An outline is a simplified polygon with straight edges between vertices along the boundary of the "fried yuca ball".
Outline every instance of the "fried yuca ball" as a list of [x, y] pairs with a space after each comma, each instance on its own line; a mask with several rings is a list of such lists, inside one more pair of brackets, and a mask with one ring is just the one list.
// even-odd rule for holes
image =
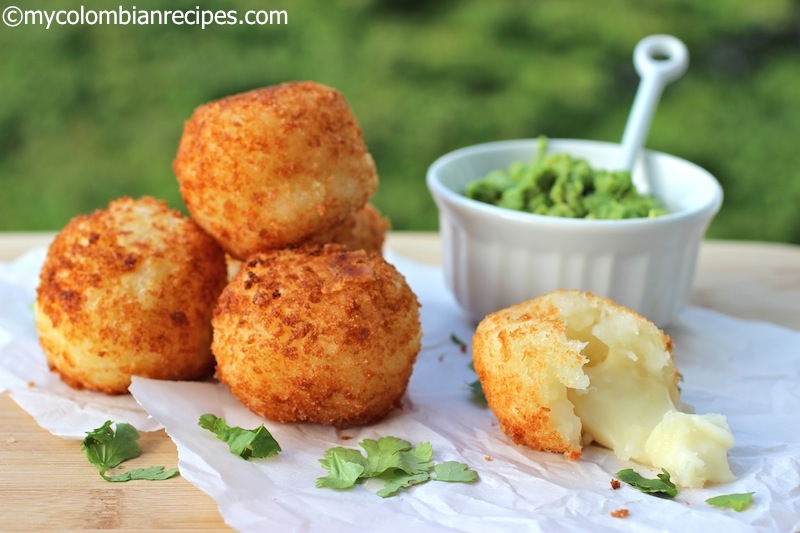
[[[351, 250], [363, 250], [370, 253], [382, 254], [386, 233], [390, 226], [388, 219], [384, 218], [374, 206], [367, 204], [366, 206], [352, 215], [344, 222], [313, 236], [307, 243], [314, 244], [339, 244]], [[229, 275], [229, 279], [233, 278], [241, 266], [242, 261], [226, 254]]]
[[364, 143], [361, 130], [349, 105], [337, 90], [312, 82], [293, 82], [250, 91], [211, 102], [197, 108], [186, 124], [173, 167], [186, 205], [195, 220], [218, 241], [229, 254], [243, 260], [256, 252], [302, 243], [314, 235], [342, 222], [364, 206], [377, 189], [378, 179], [374, 162]]
[[607, 299], [576, 291], [556, 291], [544, 296], [489, 315], [479, 324], [473, 339], [474, 364], [490, 407], [499, 420], [503, 431], [516, 442], [538, 450], [561, 452], [571, 459], [578, 459], [584, 445], [594, 441], [613, 450], [616, 456], [667, 469], [677, 484], [690, 487], [702, 486], [707, 481], [730, 481], [733, 477], [727, 462], [727, 452], [734, 442], [724, 417], [716, 414], [700, 415], [685, 413], [678, 386], [679, 375], [673, 360], [671, 339], [645, 318]]
[[389, 222], [372, 204], [368, 204], [339, 224], [312, 236], [307, 243], [322, 244], [334, 243], [343, 245], [352, 250], [363, 250], [381, 254], [386, 234], [390, 226]]
[[400, 404], [420, 348], [419, 302], [401, 274], [378, 255], [348, 250], [339, 245], [309, 246], [299, 249], [285, 249], [257, 254], [246, 261], [236, 276], [221, 294], [213, 317], [214, 335], [212, 349], [217, 360], [217, 375], [246, 406], [259, 415], [280, 422], [306, 421], [341, 426], [365, 424], [378, 420]]
[[57, 236], [49, 248], [41, 273], [35, 310], [36, 324], [42, 347], [50, 365], [70, 386], [115, 394], [126, 393], [133, 375], [162, 379], [180, 380], [201, 378], [213, 372], [214, 360], [211, 354], [211, 314], [217, 298], [226, 283], [224, 252], [201, 228], [163, 202], [147, 197], [136, 200], [126, 197], [111, 202], [107, 209], [74, 218]]

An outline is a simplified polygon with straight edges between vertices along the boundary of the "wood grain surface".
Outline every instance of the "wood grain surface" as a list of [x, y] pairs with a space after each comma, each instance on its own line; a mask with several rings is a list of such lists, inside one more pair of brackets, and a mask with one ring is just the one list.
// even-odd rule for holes
[[[24, 531], [101, 529], [106, 530], [227, 530], [213, 500], [181, 477], [155, 482], [109, 483], [103, 480], [83, 456], [79, 441], [59, 439], [45, 431], [6, 394], [0, 394], [0, 510], [1, 516], [0, 531]], [[800, 330], [800, 247], [776, 244], [714, 241], [704, 243], [700, 257], [692, 304], [745, 319], [769, 321]], [[441, 258], [439, 235], [431, 233], [394, 233], [389, 236], [388, 247], [393, 252], [424, 263], [438, 264]], [[177, 465], [177, 453], [174, 445], [164, 431], [142, 434], [142, 457], [124, 464], [126, 467], [161, 465], [169, 468]], [[47, 245], [53, 234], [0, 234], [0, 261], [10, 260], [32, 248]]]

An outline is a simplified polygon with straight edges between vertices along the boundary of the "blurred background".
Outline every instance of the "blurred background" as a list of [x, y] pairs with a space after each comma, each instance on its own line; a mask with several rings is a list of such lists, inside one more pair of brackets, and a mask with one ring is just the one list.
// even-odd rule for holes
[[[287, 10], [287, 26], [100, 26], [0, 27], [0, 231], [59, 230], [72, 216], [102, 207], [115, 197], [153, 195], [184, 211], [171, 166], [185, 121], [199, 104], [234, 93], [290, 80], [313, 80], [339, 88], [355, 111], [382, 178], [374, 202], [398, 230], [435, 230], [437, 211], [425, 187], [425, 170], [439, 155], [469, 144], [540, 135], [619, 142], [639, 80], [630, 60], [637, 41], [650, 34], [668, 32], [688, 45], [691, 64], [686, 75], [666, 89], [652, 125], [647, 147], [694, 161], [718, 177], [726, 199], [707, 236], [800, 243], [800, 4], [789, 0], [746, 2], [739, 0], [516, 0], [409, 0], [173, 1], [81, 0], [86, 9], [113, 9], [118, 5], [149, 9], [260, 9]], [[39, 0], [20, 3], [22, 9], [69, 9], [63, 0]]]

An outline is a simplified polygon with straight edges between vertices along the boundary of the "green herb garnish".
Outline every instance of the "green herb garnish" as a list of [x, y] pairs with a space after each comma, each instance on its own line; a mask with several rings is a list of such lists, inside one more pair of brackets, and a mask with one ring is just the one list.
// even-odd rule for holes
[[676, 486], [670, 481], [670, 475], [666, 470], [662, 468], [662, 473], [657, 474], [657, 479], [647, 479], [631, 469], [626, 469], [619, 471], [616, 475], [618, 479], [634, 487], [643, 492], [663, 497], [674, 498], [678, 493]]
[[710, 505], [721, 508], [730, 507], [739, 513], [749, 506], [752, 501], [753, 492], [748, 493], [742, 493], [722, 495], [706, 499], [705, 501]]
[[107, 421], [100, 427], [88, 433], [81, 445], [83, 451], [90, 463], [97, 467], [100, 474], [107, 482], [124, 482], [134, 480], [161, 480], [171, 478], [179, 472], [177, 468], [166, 470], [163, 466], [158, 466], [136, 469], [114, 476], [105, 475], [108, 470], [117, 466], [127, 460], [135, 458], [141, 455], [141, 449], [137, 441], [140, 437], [138, 431], [128, 423], [116, 423], [116, 433], [111, 427], [112, 421]]
[[[472, 394], [472, 401], [476, 404], [482, 407], [488, 407], [488, 403], [484, 392], [479, 379], [474, 381], [467, 384]], [[474, 372], [474, 364], [471, 360], [468, 367]]]
[[451, 482], [470, 482], [478, 479], [477, 473], [469, 469], [467, 465], [453, 461], [436, 464], [432, 461], [432, 448], [429, 442], [420, 443], [415, 448], [407, 441], [394, 437], [384, 437], [377, 440], [367, 439], [358, 444], [366, 451], [366, 458], [359, 450], [340, 447], [330, 448], [319, 461], [323, 468], [327, 470], [329, 475], [316, 479], [317, 488], [347, 489], [370, 478], [382, 479], [386, 484], [375, 494], [384, 498], [397, 494], [401, 490], [431, 480]]
[[281, 451], [280, 446], [267, 429], [262, 425], [252, 430], [244, 429], [237, 426], [231, 427], [226, 424], [225, 420], [212, 414], [205, 414], [200, 417], [198, 425], [203, 428], [208, 430], [215, 434], [219, 440], [227, 443], [231, 452], [246, 460], [253, 458], [262, 458], [274, 456]]
[[476, 380], [467, 384], [472, 394], [472, 398], [473, 402], [483, 407], [487, 407], [488, 403], [484, 392], [480, 380]]
[[471, 482], [477, 480], [478, 476], [476, 471], [470, 470], [466, 464], [454, 461], [449, 461], [435, 465], [433, 469], [436, 481], [453, 482]]

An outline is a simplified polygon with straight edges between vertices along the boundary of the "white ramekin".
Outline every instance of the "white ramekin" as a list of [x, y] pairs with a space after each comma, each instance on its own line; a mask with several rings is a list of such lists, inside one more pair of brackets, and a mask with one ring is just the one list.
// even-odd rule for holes
[[[439, 209], [445, 278], [459, 303], [474, 322], [492, 312], [557, 289], [579, 289], [601, 295], [638, 312], [662, 327], [671, 321], [688, 302], [695, 272], [698, 250], [708, 225], [722, 204], [722, 189], [711, 174], [691, 162], [662, 153], [647, 151], [641, 156], [633, 172], [633, 179], [639, 188], [656, 195], [671, 213], [654, 219], [598, 220], [568, 219], [514, 211], [469, 199], [463, 194], [466, 183], [517, 161], [530, 161], [536, 156], [538, 140], [530, 139], [494, 142], [462, 148], [438, 158], [427, 171], [427, 185]], [[620, 159], [620, 145], [594, 141], [550, 139], [547, 152], [564, 152], [587, 159], [595, 168], [614, 169]]]

